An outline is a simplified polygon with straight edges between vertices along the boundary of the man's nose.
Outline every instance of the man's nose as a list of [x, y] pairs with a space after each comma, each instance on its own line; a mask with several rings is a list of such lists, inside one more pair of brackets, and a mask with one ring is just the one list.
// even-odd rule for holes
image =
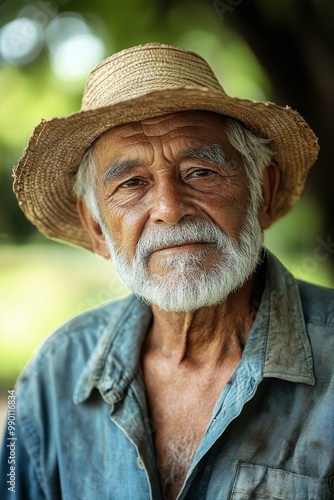
[[165, 223], [174, 225], [178, 223], [183, 219], [193, 218], [197, 212], [197, 210], [193, 199], [182, 185], [182, 182], [175, 179], [171, 179], [157, 182], [153, 188], [152, 198], [151, 220], [156, 223]]

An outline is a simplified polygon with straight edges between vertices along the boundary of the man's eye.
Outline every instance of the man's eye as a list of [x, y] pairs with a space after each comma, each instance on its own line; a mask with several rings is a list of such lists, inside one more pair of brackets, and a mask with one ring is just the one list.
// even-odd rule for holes
[[128, 188], [133, 188], [146, 183], [141, 179], [139, 178], [132, 178], [125, 181], [121, 184], [121, 187]]
[[192, 172], [192, 176], [193, 175], [197, 177], [204, 177], [209, 175], [215, 172], [209, 169], [204, 169], [204, 168], [202, 169], [197, 169]]

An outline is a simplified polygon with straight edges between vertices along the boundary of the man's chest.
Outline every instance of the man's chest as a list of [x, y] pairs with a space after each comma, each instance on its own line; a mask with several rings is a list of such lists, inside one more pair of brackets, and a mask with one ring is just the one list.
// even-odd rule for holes
[[203, 376], [202, 380], [198, 375], [178, 378], [167, 377], [163, 378], [157, 374], [154, 376], [146, 370], [145, 385], [148, 410], [154, 431], [153, 438], [161, 485], [165, 498], [172, 499], [176, 497], [181, 488], [188, 471], [210, 421], [215, 405], [224, 385], [224, 377], [217, 373], [213, 378]]

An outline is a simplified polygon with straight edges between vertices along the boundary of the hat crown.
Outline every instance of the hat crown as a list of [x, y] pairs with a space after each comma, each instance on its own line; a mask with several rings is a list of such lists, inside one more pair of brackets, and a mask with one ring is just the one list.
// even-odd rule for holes
[[157, 43], [151, 43], [123, 50], [111, 56], [95, 67], [89, 76], [84, 91], [81, 109], [86, 110], [95, 109], [138, 97], [152, 91], [180, 88], [205, 88], [224, 92], [208, 63], [198, 55], [185, 49]]

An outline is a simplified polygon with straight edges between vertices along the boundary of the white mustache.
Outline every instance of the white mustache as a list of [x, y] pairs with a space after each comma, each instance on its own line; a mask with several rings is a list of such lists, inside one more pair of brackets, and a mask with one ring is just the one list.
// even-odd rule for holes
[[212, 245], [219, 249], [224, 249], [231, 238], [215, 223], [202, 220], [192, 220], [173, 226], [168, 227], [164, 226], [157, 226], [156, 228], [143, 232], [136, 246], [136, 258], [147, 259], [152, 252], [166, 247], [192, 243], [207, 243]]

